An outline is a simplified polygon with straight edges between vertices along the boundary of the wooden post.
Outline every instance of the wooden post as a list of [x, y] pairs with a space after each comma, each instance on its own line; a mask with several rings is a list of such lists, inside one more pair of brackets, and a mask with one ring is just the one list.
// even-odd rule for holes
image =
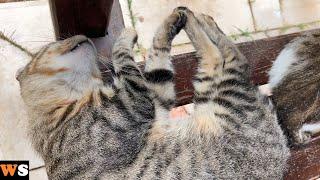
[[81, 34], [90, 37], [101, 37], [106, 35], [112, 7], [114, 0], [49, 0], [52, 16], [54, 26], [57, 39], [64, 39], [69, 37], [73, 35]]

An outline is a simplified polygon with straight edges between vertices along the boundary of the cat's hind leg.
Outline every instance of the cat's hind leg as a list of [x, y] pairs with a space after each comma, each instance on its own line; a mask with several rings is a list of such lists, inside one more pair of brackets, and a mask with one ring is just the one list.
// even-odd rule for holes
[[249, 73], [250, 71], [248, 70], [249, 66], [248, 65], [247, 60], [238, 49], [234, 43], [230, 40], [228, 38], [219, 27], [216, 23], [213, 18], [207, 15], [203, 14], [196, 14], [196, 18], [203, 30], [208, 36], [212, 43], [216, 45], [220, 51], [222, 55], [224, 60], [223, 65], [223, 73], [227, 75], [229, 75], [228, 74], [237, 76], [247, 81], [249, 81]]
[[[194, 78], [193, 83], [195, 89], [194, 98], [195, 108], [193, 124], [191, 128], [197, 132], [203, 134], [218, 136], [222, 134], [226, 130], [236, 130], [242, 123], [240, 119], [246, 119], [246, 113], [243, 109], [247, 109], [251, 110], [255, 108], [249, 105], [255, 101], [254, 93], [250, 92], [249, 90], [251, 86], [248, 78], [242, 73], [247, 71], [247, 61], [237, 54], [237, 50], [229, 44], [222, 46], [220, 44], [222, 39], [226, 38], [222, 32], [217, 28], [215, 23], [210, 25], [206, 22], [196, 18], [193, 12], [185, 8], [178, 8], [177, 10], [185, 13], [187, 17], [187, 22], [185, 28], [185, 30], [193, 44], [199, 57], [199, 64], [197, 73]], [[212, 28], [215, 31], [208, 31]]]

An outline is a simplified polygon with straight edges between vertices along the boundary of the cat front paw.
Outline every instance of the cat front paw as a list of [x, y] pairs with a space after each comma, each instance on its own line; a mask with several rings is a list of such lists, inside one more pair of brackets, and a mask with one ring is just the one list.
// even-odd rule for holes
[[179, 33], [182, 28], [184, 28], [185, 25], [187, 21], [187, 17], [185, 12], [189, 9], [185, 7], [178, 7], [174, 9], [172, 15], [169, 17], [173, 20], [169, 21], [168, 20], [169, 24], [172, 24], [172, 26], [170, 26], [175, 28], [171, 28], [171, 31], [173, 32], [169, 32], [173, 35], [175, 35]]
[[302, 129], [300, 129], [296, 132], [295, 133], [294, 138], [294, 142], [292, 142], [296, 145], [302, 145], [306, 144], [311, 141], [312, 137], [312, 133], [308, 131], [306, 131], [301, 128]]

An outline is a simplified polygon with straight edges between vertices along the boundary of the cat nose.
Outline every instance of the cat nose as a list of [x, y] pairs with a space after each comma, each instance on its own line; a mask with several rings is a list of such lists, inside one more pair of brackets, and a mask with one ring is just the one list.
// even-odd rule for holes
[[21, 67], [23, 68], [19, 68], [16, 73], [15, 76], [15, 78], [19, 81], [18, 77], [19, 79], [19, 76], [23, 70], [25, 68]]

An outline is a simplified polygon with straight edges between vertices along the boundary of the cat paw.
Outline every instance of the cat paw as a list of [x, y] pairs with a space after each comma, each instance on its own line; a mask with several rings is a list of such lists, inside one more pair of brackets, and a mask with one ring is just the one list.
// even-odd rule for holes
[[302, 145], [307, 143], [311, 141], [312, 137], [312, 133], [308, 131], [303, 131], [305, 130], [301, 129], [299, 131], [295, 133], [295, 141], [294, 143], [298, 145]]
[[124, 38], [132, 40], [133, 43], [136, 43], [138, 36], [136, 30], [132, 28], [124, 28], [126, 29], [122, 29], [124, 30], [122, 31], [120, 36]]
[[187, 15], [189, 14], [193, 14], [193, 13], [189, 8], [182, 6], [175, 8], [174, 11], [175, 12], [179, 14], [180, 16], [185, 18], [186, 19], [187, 19]]
[[176, 8], [173, 12], [164, 22], [164, 29], [161, 29], [160, 33], [165, 33], [169, 35], [165, 41], [169, 40], [169, 41], [173, 40], [173, 39], [184, 27], [187, 21], [187, 17], [186, 17], [185, 13], [184, 13]]

